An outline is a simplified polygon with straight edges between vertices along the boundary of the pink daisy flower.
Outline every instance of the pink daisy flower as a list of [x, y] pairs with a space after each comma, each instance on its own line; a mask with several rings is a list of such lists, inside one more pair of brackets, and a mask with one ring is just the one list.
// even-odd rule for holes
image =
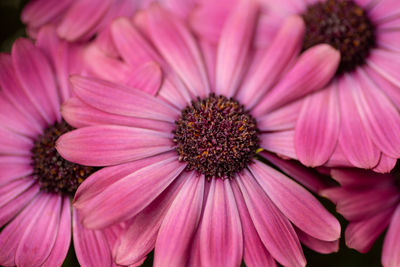
[[[397, 16], [400, 12], [400, 1], [390, 0], [286, 0], [282, 1], [260, 0], [263, 5], [264, 15], [258, 26], [258, 40], [256, 47], [266, 46], [278, 27], [287, 16], [298, 14], [302, 16], [306, 24], [306, 32], [304, 40], [300, 40], [303, 50], [320, 43], [327, 43], [341, 51], [341, 61], [335, 78], [325, 89], [306, 97], [302, 105], [292, 106], [293, 112], [300, 114], [293, 123], [295, 130], [293, 140], [296, 150], [296, 157], [307, 166], [319, 166], [325, 164], [329, 166], [352, 166], [360, 168], [373, 169], [379, 172], [390, 172], [400, 155], [400, 76], [398, 71], [400, 64], [400, 21]], [[212, 42], [221, 34], [222, 26], [234, 0], [224, 0], [211, 12], [212, 6], [211, 1], [203, 0], [203, 4], [192, 17], [192, 24], [198, 33]], [[205, 15], [211, 13], [211, 19]], [[212, 22], [219, 26], [213, 26]]]
[[27, 25], [27, 31], [31, 37], [36, 38], [37, 33], [42, 26], [49, 24], [56, 25], [57, 33], [59, 37], [72, 42], [79, 41], [85, 41], [97, 35], [96, 41], [102, 49], [109, 53], [113, 53], [113, 48], [109, 40], [109, 25], [114, 18], [121, 16], [131, 16], [151, 3], [157, 1], [166, 8], [183, 17], [187, 16], [189, 12], [194, 4], [194, 0], [31, 0], [26, 6], [22, 12], [21, 17], [22, 21]]
[[388, 228], [384, 242], [381, 261], [384, 267], [395, 267], [400, 266], [400, 179], [399, 164], [388, 174], [380, 174], [370, 171], [355, 169], [333, 169], [331, 172], [332, 176], [340, 183], [341, 187], [337, 187], [329, 189], [323, 190], [322, 194], [330, 199], [337, 204], [337, 211], [343, 215], [350, 222], [346, 229], [345, 236], [347, 246], [355, 249], [363, 253], [369, 251], [376, 239]]
[[[84, 226], [97, 230], [127, 220], [127, 227], [114, 250], [114, 258], [118, 264], [131, 264], [142, 258], [155, 248], [154, 266], [239, 266], [243, 258], [248, 266], [276, 266], [275, 260], [285, 266], [305, 266], [306, 262], [301, 248], [300, 241], [316, 250], [327, 253], [337, 250], [340, 233], [340, 225], [307, 190], [279, 171], [260, 161], [262, 155], [273, 165], [316, 190], [323, 185], [312, 177], [311, 171], [263, 152], [256, 153], [274, 146], [287, 147], [286, 140], [274, 138], [274, 127], [284, 127], [286, 117], [292, 115], [282, 113], [279, 107], [304, 94], [324, 86], [336, 71], [340, 53], [326, 45], [316, 46], [299, 55], [299, 42], [304, 32], [304, 25], [299, 17], [291, 17], [285, 22], [268, 50], [260, 57], [251, 57], [252, 34], [258, 17], [258, 6], [255, 1], [241, 1], [227, 21], [215, 55], [209, 53], [193, 36], [183, 21], [155, 5], [135, 19], [135, 24], [124, 18], [117, 19], [111, 27], [115, 44], [125, 62], [133, 67], [152, 63], [154, 71], [132, 76], [129, 83], [145, 85], [147, 91], [157, 96], [125, 86], [94, 78], [75, 76], [70, 79], [76, 96], [65, 103], [62, 112], [67, 121], [75, 127], [86, 126], [62, 135], [57, 142], [57, 150], [67, 160], [89, 166], [107, 166], [84, 181], [75, 195], [75, 207], [81, 212]], [[263, 104], [267, 98], [274, 108], [265, 113]], [[257, 61], [259, 68], [251, 69], [252, 61]]]
[[[93, 173], [94, 168], [82, 166], [64, 160], [55, 150], [55, 142], [59, 135], [73, 129], [61, 119], [60, 104], [71, 95], [67, 84], [57, 78], [63, 77], [65, 82], [69, 72], [80, 64], [75, 58], [73, 48], [58, 40], [52, 28], [45, 28], [39, 33], [37, 46], [27, 39], [19, 39], [14, 43], [11, 54], [0, 54], [0, 138], [0, 225], [3, 229], [0, 234], [0, 266], [61, 266], [67, 254], [72, 235], [77, 258], [82, 266], [113, 266], [111, 248], [121, 230], [121, 225], [113, 226], [102, 231], [85, 229], [82, 225], [79, 212], [71, 206], [71, 200], [78, 186], [89, 174]], [[51, 61], [46, 57], [51, 55]], [[53, 73], [53, 68], [58, 71]]]

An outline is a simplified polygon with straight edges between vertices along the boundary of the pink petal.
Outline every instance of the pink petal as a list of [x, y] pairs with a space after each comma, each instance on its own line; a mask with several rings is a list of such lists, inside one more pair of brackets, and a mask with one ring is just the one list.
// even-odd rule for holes
[[400, 11], [400, 6], [398, 1], [394, 0], [385, 0], [383, 1], [377, 1], [376, 3], [370, 11], [369, 9], [369, 16], [374, 18], [376, 20], [384, 20], [394, 16], [399, 15]]
[[239, 3], [234, 9], [227, 19], [223, 28], [218, 46], [216, 72], [216, 93], [221, 94], [227, 97], [232, 97], [235, 93], [242, 79], [243, 73], [248, 60], [249, 49], [251, 42], [257, 16], [258, 9], [258, 5], [256, 1], [251, 0], [247, 1], [239, 1]]
[[321, 44], [313, 47], [302, 53], [293, 66], [282, 78], [278, 84], [257, 104], [252, 112], [256, 116], [263, 115], [270, 111], [299, 98], [307, 94], [322, 88], [329, 82], [335, 73], [340, 60], [340, 56], [338, 51], [325, 44]]
[[217, 49], [218, 49], [217, 45], [212, 44], [203, 40], [204, 41], [200, 41], [200, 45], [204, 58], [206, 67], [208, 72], [208, 76], [210, 81], [211, 90], [215, 92], [216, 69], [217, 53]]
[[31, 99], [32, 103], [41, 114], [43, 118], [45, 118], [48, 124], [52, 124], [61, 118], [59, 111], [60, 100], [58, 94], [58, 89], [54, 78], [54, 74], [47, 60], [42, 52], [38, 48], [34, 46], [32, 42], [26, 39], [18, 39], [14, 44], [12, 48], [12, 60], [15, 67], [16, 75], [21, 83], [23, 89], [26, 95]]
[[162, 3], [163, 7], [164, 7], [169, 10], [181, 17], [185, 18], [190, 13], [194, 6], [196, 1], [192, 0], [163, 0]]
[[307, 188], [317, 194], [320, 190], [333, 186], [330, 180], [325, 179], [314, 169], [305, 167], [297, 161], [291, 160], [285, 160], [271, 153], [261, 152], [260, 155], [265, 158], [272, 163], [286, 174]]
[[155, 155], [172, 150], [174, 146], [169, 133], [165, 134], [157, 131], [123, 126], [101, 125], [82, 128], [69, 132], [58, 139], [56, 145], [58, 152], [66, 159], [70, 161], [85, 165], [96, 166], [106, 166], [123, 163]]
[[129, 116], [174, 122], [179, 115], [179, 111], [174, 108], [163, 101], [155, 98], [148, 94], [135, 89], [118, 85], [108, 82], [92, 78], [87, 78], [75, 76], [70, 79], [74, 87], [74, 91], [81, 100], [94, 107], [107, 112], [119, 115]]
[[188, 259], [192, 238], [197, 229], [203, 204], [204, 187], [205, 179], [203, 175], [192, 173], [187, 179], [185, 183], [180, 190], [165, 216], [162, 222], [157, 238], [155, 246], [154, 261], [154, 266], [184, 266]]
[[95, 267], [98, 266], [111, 266], [112, 262], [113, 262], [110, 248], [106, 238], [103, 232], [98, 230], [94, 230], [86, 229], [81, 223], [81, 218], [78, 211], [75, 209], [73, 209], [73, 237], [75, 252], [79, 262], [83, 266]]
[[62, 13], [72, 4], [73, 0], [37, 0], [35, 1], [31, 1], [27, 3], [23, 10], [21, 14], [21, 19], [25, 24], [29, 24], [32, 27], [39, 27], [51, 21], [55, 18], [62, 15]]
[[391, 102], [376, 86], [365, 73], [360, 70], [360, 71], [355, 74], [355, 78], [359, 82], [357, 104], [361, 107], [363, 114], [363, 123], [367, 132], [373, 141], [380, 150], [387, 155], [394, 158], [400, 157], [400, 116], [399, 112]]
[[166, 60], [176, 72], [194, 95], [202, 97], [207, 96], [210, 90], [207, 76], [204, 64], [199, 49], [195, 40], [182, 21], [169, 15], [159, 7], [155, 5], [153, 5], [147, 14], [148, 16], [148, 27], [149, 33], [154, 44]]
[[70, 197], [66, 196], [63, 199], [62, 207], [58, 232], [54, 246], [51, 251], [49, 256], [42, 265], [44, 267], [61, 266], [65, 259], [70, 245], [71, 237], [71, 214]]
[[242, 225], [244, 243], [244, 247], [243, 256], [246, 266], [252, 267], [263, 266], [271, 267], [276, 265], [275, 261], [266, 249], [261, 240], [256, 230], [252, 221], [244, 199], [236, 182], [231, 182], [232, 187], [239, 212]]
[[276, 82], [290, 62], [293, 62], [298, 55], [300, 49], [302, 44], [302, 41], [305, 30], [305, 26], [303, 20], [298, 16], [292, 16], [286, 19], [270, 45], [256, 64], [251, 67], [253, 71], [249, 71], [238, 93], [237, 97], [247, 108], [251, 109]]
[[[325, 165], [327, 167], [354, 167], [354, 166], [347, 158], [344, 152], [340, 142], [338, 142], [333, 153], [328, 161]], [[339, 133], [339, 139], [341, 135]]]
[[[61, 213], [62, 197], [58, 195], [48, 194], [44, 193], [37, 198], [43, 197], [45, 202], [42, 209], [34, 210], [38, 213], [33, 217], [32, 215], [30, 222], [26, 227], [17, 247], [15, 257], [15, 264], [18, 266], [41, 266], [48, 257], [55, 243], [59, 229], [60, 219]], [[33, 207], [27, 207], [27, 209], [33, 209]]]
[[114, 183], [139, 170], [145, 167], [170, 158], [176, 156], [176, 151], [167, 153], [131, 162], [110, 167], [103, 168], [100, 170], [94, 173], [86, 179], [84, 181], [79, 187], [75, 194], [74, 201], [74, 206], [78, 209], [85, 206], [87, 201], [89, 201]]
[[37, 129], [35, 130], [40, 132], [42, 127], [46, 127], [46, 123], [39, 113], [34, 107], [31, 102], [28, 96], [26, 96], [20, 85], [20, 83], [16, 75], [12, 61], [11, 56], [7, 54], [0, 54], [0, 86], [6, 97], [13, 105], [18, 110], [30, 121], [32, 121], [32, 125]]
[[296, 232], [301, 242], [305, 245], [313, 250], [323, 254], [327, 254], [331, 253], [336, 252], [339, 250], [339, 240], [329, 241], [323, 241], [315, 238], [305, 233], [299, 229], [296, 228]]
[[154, 248], [159, 230], [165, 216], [171, 204], [175, 199], [183, 184], [192, 175], [187, 172], [183, 172], [181, 176], [174, 181], [167, 189], [148, 206], [131, 220], [127, 229], [120, 237], [118, 244], [113, 251], [115, 261], [119, 264], [124, 265], [130, 265], [138, 262], [154, 249]]
[[300, 99], [284, 106], [278, 109], [268, 113], [257, 119], [257, 125], [259, 130], [263, 131], [272, 132], [286, 130], [294, 129], [303, 103], [303, 99]]
[[395, 167], [397, 160], [396, 158], [392, 158], [382, 153], [381, 156], [381, 158], [378, 164], [373, 170], [375, 172], [384, 173], [388, 173]]
[[117, 115], [105, 112], [98, 109], [92, 107], [86, 104], [77, 98], [71, 98], [62, 105], [61, 110], [64, 119], [73, 127], [78, 128], [89, 126], [102, 124], [106, 124], [128, 126], [147, 129], [156, 130], [166, 132], [171, 132], [175, 129], [175, 125], [169, 122], [152, 120], [150, 119], [144, 119], [127, 116]]
[[[400, 36], [400, 32], [399, 30], [395, 28], [391, 29], [387, 29], [386, 25], [379, 26], [386, 28], [380, 31], [379, 35], [377, 35], [377, 43], [379, 48], [382, 48], [396, 52], [400, 52], [400, 47], [399, 42]], [[397, 21], [396, 26], [400, 25]]]
[[212, 179], [210, 188], [201, 223], [199, 227], [200, 243], [200, 257], [202, 265], [207, 266], [237, 266], [241, 263], [243, 247], [243, 240], [241, 223], [235, 200], [229, 179], [223, 180], [218, 178]]
[[312, 194], [307, 191], [302, 187], [281, 173], [263, 163], [258, 161], [249, 167], [254, 177], [272, 201], [287, 218], [303, 231], [315, 238], [325, 241], [333, 241], [339, 239], [340, 235], [340, 225], [336, 218], [327, 211]]
[[57, 29], [58, 34], [69, 41], [74, 41], [81, 37], [93, 28], [100, 20], [106, 13], [107, 9], [111, 7], [112, 1], [110, 0], [80, 0], [82, 1], [75, 2], [67, 12], [65, 16], [60, 24]]
[[147, 62], [135, 69], [134, 73], [133, 73], [131, 78], [128, 82], [127, 85], [134, 88], [137, 88], [152, 95], [156, 95], [161, 87], [162, 79], [162, 72], [160, 67], [157, 63], [153, 62]]
[[33, 170], [31, 165], [32, 159], [29, 157], [2, 156], [1, 156], [0, 159], [0, 186], [4, 184], [6, 184], [19, 178], [21, 178], [27, 176], [31, 174]]
[[292, 226], [286, 217], [276, 207], [257, 183], [252, 175], [246, 170], [243, 175], [235, 178], [241, 191], [248, 210], [252, 220], [262, 242], [274, 259], [283, 265], [288, 266], [305, 266], [306, 263], [299, 240]]
[[365, 218], [359, 221], [354, 221], [349, 224], [346, 229], [345, 235], [346, 245], [351, 248], [355, 249], [361, 253], [365, 253], [369, 251], [376, 240], [379, 237], [389, 224], [392, 216], [394, 212], [394, 208], [381, 211], [377, 214], [370, 217]]
[[340, 117], [337, 88], [336, 83], [320, 91], [313, 93], [306, 97], [296, 125], [295, 136], [295, 143], [296, 153], [299, 159], [304, 165], [313, 167], [322, 165], [327, 162], [334, 150], [338, 140], [340, 121]]
[[331, 174], [332, 178], [339, 182], [342, 187], [351, 188], [366, 188], [364, 189], [374, 188], [379, 186], [384, 187], [393, 187], [393, 179], [392, 175], [383, 174], [379, 174], [371, 171], [353, 168], [343, 168], [341, 169], [337, 168], [331, 170]]
[[368, 135], [362, 123], [362, 118], [357, 105], [356, 99], [360, 97], [359, 91], [356, 91], [356, 86], [353, 79], [349, 75], [345, 75], [345, 77], [339, 80], [338, 84], [339, 92], [339, 98], [341, 117], [341, 132], [339, 138], [340, 145], [349, 161], [355, 166], [361, 168], [372, 168], [378, 164], [380, 153]]
[[384, 266], [393, 267], [400, 265], [400, 205], [398, 205], [395, 212], [393, 216], [388, 230], [386, 236], [383, 247], [382, 258], [382, 262]]
[[110, 225], [114, 223], [120, 222], [133, 217], [147, 206], [170, 185], [187, 165], [180, 163], [176, 157], [168, 159], [143, 168], [123, 178], [109, 186], [102, 192], [90, 199], [81, 209], [84, 226], [90, 228], [102, 228]]
[[260, 139], [261, 141], [260, 146], [265, 149], [283, 156], [295, 159], [297, 158], [294, 146], [294, 130], [284, 131], [276, 132], [261, 134]]
[[378, 73], [383, 77], [398, 87], [400, 87], [400, 74], [396, 71], [400, 65], [400, 56], [395, 52], [382, 49], [374, 49], [368, 58], [367, 63], [369, 67], [374, 70]]
[[16, 156], [14, 155], [23, 156], [30, 156], [31, 154], [30, 150], [33, 146], [33, 144], [32, 140], [26, 137], [9, 131], [1, 127], [0, 128], [0, 155], [4, 155], [9, 156], [9, 155]]
[[22, 178], [8, 183], [3, 185], [1, 185], [0, 190], [1, 195], [0, 196], [0, 207], [4, 207], [7, 203], [11, 202], [22, 194], [30, 188], [35, 182], [35, 180], [30, 177], [26, 178]]

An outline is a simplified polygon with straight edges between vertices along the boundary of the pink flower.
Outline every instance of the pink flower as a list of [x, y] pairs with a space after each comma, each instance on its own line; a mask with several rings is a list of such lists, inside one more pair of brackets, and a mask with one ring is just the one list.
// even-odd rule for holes
[[[378, 172], [388, 172], [394, 167], [396, 159], [400, 157], [400, 115], [398, 111], [400, 107], [400, 76], [398, 70], [400, 66], [400, 21], [396, 15], [400, 10], [400, 2], [389, 0], [372, 1], [368, 0], [316, 0], [308, 1], [286, 0], [282, 1], [268, 0], [260, 0], [263, 6], [263, 14], [257, 29], [257, 37], [256, 48], [268, 46], [278, 27], [286, 17], [295, 14], [301, 14], [306, 23], [305, 39], [299, 40], [304, 49], [319, 43], [329, 43], [341, 52], [341, 62], [336, 76], [325, 89], [307, 96], [301, 105], [293, 106], [291, 112], [299, 114], [295, 127], [294, 142], [296, 150], [296, 156], [304, 165], [316, 167], [321, 165], [336, 166], [351, 166], [360, 168], [373, 169]], [[203, 4], [191, 18], [191, 22], [197, 33], [213, 43], [219, 37], [226, 15], [237, 0], [224, 0], [212, 10], [212, 1], [202, 0]]]
[[[67, 82], [69, 71], [76, 69], [79, 64], [74, 55], [76, 48], [58, 40], [52, 28], [44, 28], [39, 34], [36, 46], [26, 39], [19, 39], [14, 43], [11, 54], [0, 54], [0, 149], [0, 227], [4, 227], [0, 234], [0, 266], [61, 266], [66, 256], [73, 236], [75, 251], [78, 259], [82, 266], [113, 266], [111, 248], [122, 229], [122, 225], [113, 226], [102, 231], [85, 229], [82, 225], [79, 212], [71, 206], [71, 200], [77, 187], [94, 169], [67, 162], [55, 151], [55, 141], [60, 134], [72, 128], [61, 119], [60, 104], [71, 95]], [[51, 56], [51, 61], [46, 57]], [[53, 68], [58, 71], [53, 73]]]
[[[239, 266], [243, 258], [248, 266], [275, 266], [275, 260], [286, 266], [304, 266], [306, 262], [299, 241], [325, 254], [337, 250], [340, 225], [307, 190], [282, 173], [260, 161], [261, 157], [316, 190], [323, 185], [301, 166], [259, 151], [279, 146], [290, 151], [291, 147], [282, 136], [276, 137], [276, 132], [283, 128], [291, 115], [279, 108], [288, 102], [325, 85], [335, 72], [339, 59], [339, 52], [326, 45], [315, 46], [299, 56], [299, 42], [304, 32], [304, 25], [299, 17], [291, 17], [283, 25], [269, 49], [254, 57], [250, 52], [258, 10], [257, 2], [245, 0], [241, 2], [229, 17], [216, 50], [196, 40], [182, 21], [155, 5], [135, 19], [135, 24], [124, 18], [116, 19], [111, 28], [116, 47], [127, 65], [134, 70], [142, 69], [141, 75], [120, 75], [121, 83], [137, 86], [140, 90], [98, 79], [76, 76], [71, 79], [76, 97], [69, 100], [63, 107], [62, 115], [72, 126], [81, 127], [58, 138], [57, 147], [60, 154], [69, 161], [92, 166], [107, 166], [84, 181], [75, 195], [75, 206], [83, 215], [83, 223], [87, 228], [98, 229], [127, 220], [127, 227], [114, 250], [114, 258], [118, 264], [133, 264], [155, 248], [154, 261], [155, 266], [234, 266]], [[265, 111], [265, 100], [271, 109]]]
[[370, 171], [355, 169], [332, 169], [331, 174], [342, 186], [324, 190], [321, 193], [337, 204], [337, 211], [350, 221], [345, 233], [346, 245], [363, 253], [369, 251], [375, 241], [383, 232], [387, 228], [382, 254], [382, 263], [384, 267], [395, 267], [400, 266], [400, 184], [399, 165], [389, 174], [380, 174]]

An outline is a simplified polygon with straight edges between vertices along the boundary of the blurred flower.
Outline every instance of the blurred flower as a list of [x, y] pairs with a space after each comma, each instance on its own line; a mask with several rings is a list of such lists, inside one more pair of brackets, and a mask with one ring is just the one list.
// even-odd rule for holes
[[333, 169], [331, 172], [332, 176], [340, 183], [341, 187], [337, 187], [321, 191], [323, 196], [324, 195], [337, 204], [337, 211], [343, 215], [350, 222], [346, 229], [345, 236], [347, 246], [355, 249], [363, 253], [369, 251], [375, 241], [384, 231], [388, 227], [384, 242], [382, 254], [382, 263], [384, 267], [395, 267], [400, 266], [400, 165], [399, 164], [388, 174], [380, 174], [370, 171], [355, 169]]
[[[280, 172], [260, 161], [261, 155], [280, 168], [315, 189], [320, 186], [318, 179], [311, 179], [310, 171], [261, 151], [275, 146], [290, 147], [284, 140], [276, 140], [273, 127], [283, 127], [287, 114], [281, 113], [280, 107], [289, 101], [325, 85], [336, 71], [339, 60], [339, 53], [327, 45], [316, 46], [299, 55], [299, 41], [304, 33], [304, 25], [299, 17], [295, 16], [286, 20], [269, 49], [259, 57], [252, 58], [250, 52], [258, 11], [257, 2], [245, 0], [240, 3], [228, 18], [215, 54], [193, 37], [183, 21], [156, 5], [143, 12], [135, 20], [135, 24], [124, 18], [116, 19], [111, 28], [116, 47], [124, 60], [121, 71], [107, 77], [117, 79], [121, 84], [88, 77], [75, 76], [71, 79], [76, 97], [67, 101], [61, 113], [72, 126], [81, 127], [58, 138], [57, 149], [66, 160], [90, 166], [109, 166], [97, 172], [82, 183], [75, 196], [75, 207], [82, 213], [84, 225], [96, 230], [128, 219], [126, 231], [120, 238], [114, 251], [114, 258], [118, 264], [135, 264], [155, 247], [154, 262], [155, 266], [232, 266], [239, 266], [243, 257], [247, 266], [274, 266], [276, 261], [286, 266], [302, 266], [306, 263], [299, 240], [316, 250], [326, 253], [337, 251], [340, 225], [307, 190]], [[95, 61], [99, 71], [106, 75], [109, 65]]]
[[80, 69], [76, 49], [57, 39], [53, 28], [45, 26], [39, 34], [36, 46], [28, 39], [19, 39], [14, 43], [11, 54], [0, 54], [0, 128], [0, 226], [4, 227], [0, 234], [0, 266], [61, 266], [68, 252], [72, 233], [77, 257], [82, 266], [113, 266], [111, 247], [122, 229], [122, 225], [113, 226], [103, 231], [94, 231], [83, 228], [79, 214], [75, 208], [71, 207], [71, 200], [79, 184], [96, 168], [82, 166], [65, 161], [55, 150], [55, 142], [59, 135], [72, 129], [61, 117], [59, 109], [62, 102], [70, 96], [69, 86], [67, 82], [69, 72]]
[[[300, 40], [303, 50], [319, 43], [327, 43], [341, 51], [341, 61], [335, 78], [324, 90], [308, 95], [302, 105], [293, 106], [293, 112], [299, 113], [293, 138], [296, 149], [296, 157], [307, 166], [319, 166], [325, 164], [329, 166], [349, 166], [370, 169], [380, 172], [388, 172], [393, 168], [400, 153], [400, 76], [398, 70], [400, 66], [400, 21], [397, 15], [400, 11], [400, 1], [382, 0], [377, 1], [361, 0], [292, 1], [259, 0], [263, 7], [263, 14], [257, 29], [256, 48], [268, 46], [278, 27], [286, 17], [295, 14], [301, 14], [306, 24], [306, 32], [304, 40]], [[225, 0], [212, 8], [212, 1], [202, 0], [202, 4], [191, 17], [191, 24], [198, 34], [211, 42], [215, 42], [221, 33], [225, 18], [236, 1]]]

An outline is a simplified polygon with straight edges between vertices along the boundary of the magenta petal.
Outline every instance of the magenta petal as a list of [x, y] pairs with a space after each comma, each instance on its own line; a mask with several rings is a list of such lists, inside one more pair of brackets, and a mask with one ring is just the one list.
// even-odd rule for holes
[[80, 128], [90, 126], [102, 124], [106, 124], [128, 126], [166, 132], [171, 132], [175, 129], [175, 125], [169, 122], [138, 118], [127, 116], [117, 115], [102, 111], [98, 109], [92, 107], [86, 104], [77, 98], [70, 98], [62, 105], [61, 110], [62, 115], [65, 120], [72, 126], [76, 128]]
[[162, 72], [160, 66], [156, 63], [152, 61], [145, 63], [140, 66], [136, 68], [130, 80], [128, 80], [127, 85], [132, 87], [137, 88], [152, 95], [156, 95], [161, 87], [162, 79]]
[[110, 0], [80, 0], [82, 1], [75, 2], [67, 12], [61, 23], [57, 29], [58, 34], [64, 38], [70, 41], [74, 41], [79, 38], [83, 36], [95, 27], [98, 22], [110, 7], [113, 2]]
[[49, 257], [45, 261], [42, 266], [45, 267], [61, 266], [67, 254], [70, 245], [71, 237], [71, 212], [70, 197], [68, 196], [63, 197], [62, 209], [60, 217], [60, 220], [58, 232], [54, 246], [51, 251]]
[[349, 75], [346, 75], [338, 81], [339, 94], [339, 99], [341, 115], [341, 130], [339, 140], [340, 145], [349, 161], [355, 166], [361, 168], [372, 168], [376, 166], [379, 160], [380, 153], [367, 133], [362, 122], [362, 117], [358, 109], [359, 105], [357, 100], [360, 96], [357, 92], [354, 82]]
[[[70, 161], [85, 165], [98, 166], [107, 166], [131, 161], [159, 154], [173, 149], [173, 144], [169, 133], [164, 133], [156, 131], [131, 127], [107, 125], [100, 125], [96, 126], [92, 126], [79, 129], [69, 132], [60, 137], [57, 141], [56, 147], [58, 152], [66, 159]], [[76, 149], [78, 146], [80, 149]]]
[[56, 17], [61, 15], [61, 13], [65, 11], [71, 4], [75, 0], [38, 0], [27, 3], [23, 10], [21, 15], [21, 19], [25, 24], [29, 24], [29, 26], [34, 27], [39, 27], [51, 21]]
[[176, 72], [192, 93], [196, 95], [204, 97], [208, 94], [210, 90], [207, 76], [203, 60], [198, 47], [193, 37], [183, 24], [183, 21], [168, 15], [164, 10], [154, 4], [147, 14], [148, 16], [148, 27], [149, 33], [154, 44], [166, 60]]
[[[25, 229], [24, 233], [21, 238], [15, 254], [15, 264], [18, 266], [25, 266], [29, 265], [34, 266], [39, 266], [47, 259], [56, 240], [60, 222], [62, 201], [62, 197], [58, 195], [48, 194], [45, 193], [37, 198], [43, 197], [45, 202], [43, 208], [35, 211], [37, 215], [31, 218], [30, 223]], [[30, 207], [31, 210], [34, 207]]]
[[[207, 266], [239, 266], [241, 261], [243, 250], [243, 239], [241, 223], [235, 200], [229, 179], [212, 179], [210, 188], [201, 223], [199, 227], [200, 243], [200, 256], [202, 265]], [[215, 253], [217, 251], [220, 253]]]
[[254, 177], [246, 170], [243, 175], [235, 178], [238, 183], [251, 218], [262, 242], [274, 259], [283, 265], [288, 266], [305, 266], [306, 263], [300, 243], [295, 231], [289, 221], [272, 202], [254, 179]]
[[[117, 181], [108, 187], [102, 192], [87, 201], [85, 205], [81, 207], [81, 213], [83, 217], [83, 224], [89, 228], [100, 228], [108, 226], [112, 224], [126, 220], [133, 217], [147, 206], [170, 185], [186, 166], [178, 161], [177, 157], [173, 157], [168, 159], [161, 161], [143, 168]], [[118, 209], [114, 208], [118, 205]]]
[[256, 22], [257, 14], [259, 7], [256, 1], [249, 0], [251, 1], [239, 1], [239, 3], [234, 9], [227, 19], [222, 31], [218, 47], [216, 69], [216, 93], [221, 94], [229, 98], [233, 96], [238, 88], [240, 82], [241, 82], [245, 66], [248, 64], [248, 56]]
[[397, 160], [396, 158], [392, 158], [382, 153], [381, 156], [380, 160], [378, 164], [373, 170], [375, 172], [384, 173], [388, 173], [395, 167]]
[[242, 225], [244, 243], [244, 247], [243, 256], [246, 266], [252, 267], [263, 266], [272, 267], [276, 266], [276, 263], [263, 244], [256, 230], [252, 221], [244, 200], [237, 183], [231, 182], [232, 187], [239, 212]]
[[305, 233], [299, 229], [296, 229], [296, 232], [301, 242], [305, 245], [313, 250], [323, 254], [327, 254], [331, 253], [336, 252], [339, 250], [339, 240], [329, 241], [323, 241], [315, 238]]
[[295, 150], [294, 143], [294, 130], [289, 130], [287, 131], [283, 131], [268, 133], [261, 134], [261, 141], [260, 146], [267, 150], [289, 158], [296, 159], [297, 157]]
[[12, 48], [12, 58], [16, 73], [19, 80], [26, 95], [28, 95], [36, 109], [37, 109], [46, 120], [48, 124], [52, 124], [61, 117], [59, 113], [60, 99], [59, 99], [57, 86], [54, 77], [53, 71], [47, 59], [41, 51], [30, 41], [26, 39], [18, 39], [14, 44]]
[[400, 265], [400, 205], [398, 205], [395, 212], [393, 216], [388, 230], [386, 236], [383, 247], [382, 258], [382, 262], [385, 267], [395, 267]]
[[252, 113], [257, 116], [266, 114], [267, 112], [275, 109], [314, 91], [321, 89], [329, 82], [335, 73], [340, 60], [339, 52], [328, 45], [322, 43], [311, 48], [302, 53], [293, 66], [282, 78], [278, 84], [267, 94], [263, 98], [255, 107]]
[[83, 266], [95, 267], [98, 266], [111, 266], [113, 261], [112, 262], [111, 250], [103, 231], [86, 229], [81, 223], [81, 218], [78, 211], [75, 209], [73, 209], [73, 237], [75, 252], [77, 256], [79, 263]]
[[320, 204], [318, 200], [302, 187], [281, 173], [258, 161], [249, 167], [253, 175], [272, 201], [281, 211], [284, 215], [303, 231], [315, 238], [326, 241], [333, 241], [339, 239], [340, 235], [340, 225], [336, 218], [332, 215]]
[[327, 162], [334, 150], [338, 140], [340, 121], [340, 115], [336, 83], [325, 89], [310, 95], [306, 97], [296, 125], [295, 134], [295, 144], [297, 157], [304, 165], [313, 167], [322, 165]]
[[121, 86], [108, 82], [92, 78], [87, 78], [75, 76], [70, 79], [74, 87], [74, 91], [81, 100], [94, 107], [107, 112], [119, 115], [129, 116], [174, 122], [179, 115], [179, 111], [174, 108], [163, 101], [139, 90], [127, 87]]
[[115, 261], [119, 264], [124, 265], [130, 265], [138, 262], [154, 249], [159, 229], [166, 213], [171, 204], [174, 200], [183, 184], [191, 175], [190, 173], [184, 172], [162, 193], [153, 202], [130, 221], [129, 220], [127, 230], [120, 236], [118, 244], [113, 251]]
[[203, 204], [204, 187], [205, 179], [204, 175], [199, 175], [192, 173], [187, 179], [174, 200], [164, 218], [160, 228], [155, 246], [154, 261], [154, 266], [184, 266], [188, 260], [191, 242], [198, 225]]
[[9, 156], [22, 156], [26, 157], [31, 155], [30, 151], [33, 146], [33, 141], [29, 138], [12, 132], [0, 126], [0, 147], [1, 155]]
[[251, 109], [276, 82], [290, 62], [294, 61], [301, 47], [303, 37], [305, 30], [305, 26], [303, 20], [298, 16], [292, 16], [286, 19], [270, 45], [265, 52], [263, 50], [262, 58], [250, 68], [254, 67], [254, 71], [249, 71], [238, 93], [237, 99], [240, 99], [242, 104]]
[[0, 159], [0, 186], [14, 180], [20, 178], [27, 176], [32, 173], [33, 170], [31, 165], [32, 159], [29, 157], [23, 157], [5, 156], [1, 156]]
[[379, 237], [389, 224], [392, 216], [394, 212], [394, 208], [381, 211], [377, 214], [363, 219], [359, 221], [350, 222], [346, 229], [345, 233], [345, 237], [346, 245], [351, 248], [355, 249], [361, 253], [365, 253], [369, 251], [376, 240]]

